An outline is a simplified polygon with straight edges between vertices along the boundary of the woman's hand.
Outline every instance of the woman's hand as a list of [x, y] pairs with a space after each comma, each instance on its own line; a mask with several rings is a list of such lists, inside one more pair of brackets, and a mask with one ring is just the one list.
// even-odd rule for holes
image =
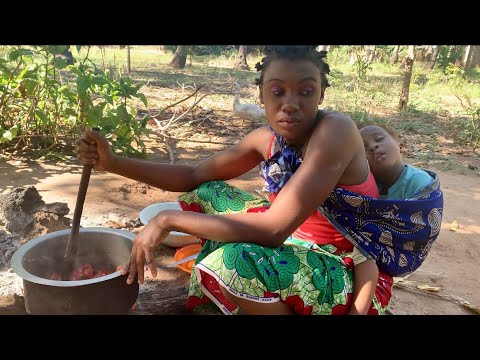
[[165, 231], [161, 226], [161, 213], [154, 218], [153, 218], [147, 226], [136, 236], [131, 253], [129, 263], [123, 273], [129, 272], [127, 280], [127, 284], [132, 284], [136, 276], [138, 273], [138, 283], [141, 284], [144, 282], [144, 266], [147, 266], [151, 272], [152, 277], [156, 277], [157, 273], [156, 264], [154, 258], [154, 249], [169, 235], [169, 231]]
[[113, 161], [113, 155], [109, 143], [100, 132], [92, 130], [91, 128], [86, 128], [81, 139], [76, 140], [76, 151], [79, 159], [82, 164], [86, 164], [93, 165], [95, 170], [100, 171], [108, 170], [110, 168]]

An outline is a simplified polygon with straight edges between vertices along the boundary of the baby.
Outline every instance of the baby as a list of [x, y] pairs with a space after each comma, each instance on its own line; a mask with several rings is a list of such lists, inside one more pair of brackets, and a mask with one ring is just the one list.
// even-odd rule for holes
[[380, 193], [382, 199], [395, 200], [393, 199], [404, 200], [413, 196], [420, 190], [432, 183], [433, 179], [428, 173], [421, 169], [404, 163], [402, 155], [404, 151], [404, 145], [400, 140], [398, 135], [391, 129], [378, 126], [366, 126], [360, 129], [360, 133], [363, 139], [367, 156], [371, 170], [376, 180]]

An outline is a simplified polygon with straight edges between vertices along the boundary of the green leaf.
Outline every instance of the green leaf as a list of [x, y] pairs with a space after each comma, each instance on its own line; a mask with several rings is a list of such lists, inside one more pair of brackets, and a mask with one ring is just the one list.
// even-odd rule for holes
[[77, 117], [72, 115], [70, 115], [67, 120], [71, 125], [75, 125], [77, 120]]
[[14, 126], [4, 132], [0, 138], [0, 143], [11, 141], [17, 135], [18, 131], [18, 125], [14, 125]]
[[114, 97], [107, 94], [105, 94], [104, 97], [107, 102], [112, 105], [114, 104], [113, 98]]
[[81, 70], [75, 65], [70, 65], [66, 67], [68, 68], [67, 69], [71, 72], [79, 76], [83, 76], [83, 74]]
[[5, 143], [3, 142], [11, 141], [14, 137], [11, 131], [8, 130], [4, 132], [0, 138], [0, 143]]
[[143, 103], [145, 106], [146, 108], [147, 106], [147, 99], [145, 95], [141, 93], [138, 93], [137, 95]]
[[28, 71], [28, 69], [26, 68], [22, 70], [17, 77], [17, 81], [22, 79], [24, 76]]
[[112, 134], [110, 133], [114, 130], [114, 126], [113, 126], [110, 124], [104, 124], [102, 128], [102, 133], [105, 134], [105, 138], [107, 139], [111, 139], [112, 138]]
[[103, 102], [96, 105], [93, 110], [95, 118], [100, 120], [101, 119], [103, 115], [103, 111], [105, 104], [104, 102]]
[[124, 121], [128, 121], [131, 117], [128, 113], [128, 110], [123, 106], [119, 106], [117, 110], [119, 119]]
[[104, 78], [106, 77], [99, 76], [95, 76], [92, 80], [92, 84], [101, 85], [103, 85], [107, 83], [106, 79]]
[[40, 109], [36, 109], [35, 112], [37, 118], [39, 118], [42, 124], [47, 124], [49, 119], [48, 120], [48, 116]]
[[151, 118], [151, 116], [147, 114], [141, 119], [140, 123], [140, 127], [143, 128], [145, 128], [148, 122]]
[[68, 93], [70, 89], [67, 87], [69, 86], [63, 85], [58, 88], [58, 92], [62, 94], [68, 94]]
[[0, 64], [0, 73], [4, 72], [3, 77], [6, 79], [8, 79], [10, 76], [12, 72], [11, 71], [8, 67], [2, 64]]
[[58, 69], [62, 69], [66, 68], [67, 64], [66, 60], [61, 58], [54, 58], [53, 62], [54, 66]]
[[17, 60], [20, 55], [20, 51], [18, 50], [13, 50], [9, 53], [9, 57], [10, 61], [14, 61]]
[[33, 95], [38, 84], [38, 81], [34, 79], [23, 79], [22, 83], [24, 86], [26, 91], [26, 95], [29, 96], [33, 96]]
[[127, 112], [130, 116], [129, 117], [130, 119], [135, 118], [137, 113], [137, 109], [133, 107], [127, 105], [126, 108], [125, 106]]
[[77, 79], [76, 83], [77, 85], [77, 90], [79, 94], [84, 95], [89, 87], [89, 83], [88, 79], [84, 76], [79, 76]]

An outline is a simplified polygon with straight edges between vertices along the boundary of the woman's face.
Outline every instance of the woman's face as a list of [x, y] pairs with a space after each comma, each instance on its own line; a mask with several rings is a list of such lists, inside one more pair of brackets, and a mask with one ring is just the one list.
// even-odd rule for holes
[[302, 144], [308, 136], [315, 122], [318, 109], [318, 105], [322, 103], [324, 91], [321, 84], [320, 70], [309, 60], [294, 60], [276, 59], [271, 62], [265, 70], [262, 83], [260, 87], [260, 101], [264, 104], [267, 120], [270, 126], [291, 145]]

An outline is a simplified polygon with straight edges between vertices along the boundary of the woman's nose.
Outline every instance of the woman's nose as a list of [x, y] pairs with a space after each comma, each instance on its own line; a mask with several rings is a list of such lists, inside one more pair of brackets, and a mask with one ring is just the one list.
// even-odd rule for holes
[[372, 144], [371, 144], [369, 148], [369, 151], [372, 152], [376, 149], [378, 148], [378, 144], [374, 144], [376, 143]]
[[286, 113], [293, 113], [299, 110], [299, 107], [298, 100], [293, 97], [290, 97], [286, 98], [282, 105], [282, 111]]

